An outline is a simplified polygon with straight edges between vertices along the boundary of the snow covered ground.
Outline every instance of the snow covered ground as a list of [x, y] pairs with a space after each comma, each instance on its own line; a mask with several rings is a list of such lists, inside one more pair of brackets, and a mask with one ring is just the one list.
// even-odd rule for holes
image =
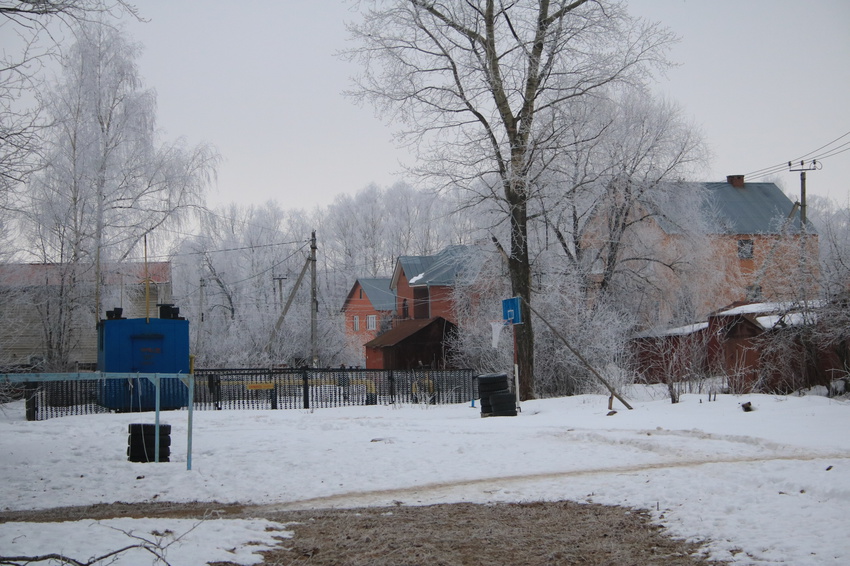
[[[563, 499], [646, 508], [675, 535], [692, 540], [708, 540], [712, 556], [741, 564], [850, 565], [849, 509], [850, 505], [850, 402], [819, 397], [721, 396], [711, 403], [706, 396], [685, 395], [678, 405], [664, 399], [633, 401], [634, 411], [615, 406], [617, 413], [608, 417], [607, 397], [587, 396], [526, 402], [519, 417], [482, 418], [470, 405], [385, 407], [373, 406], [310, 410], [194, 412], [192, 471], [186, 471], [187, 412], [163, 412], [162, 421], [172, 425], [172, 462], [145, 465], [126, 461], [128, 423], [153, 422], [154, 414], [90, 415], [27, 423], [21, 402], [5, 405], [0, 413], [0, 509], [19, 510], [114, 502], [195, 501], [252, 503], [282, 509], [460, 502], [514, 502]], [[0, 555], [64, 552], [83, 558], [120, 546], [128, 531], [147, 539], [189, 532], [197, 521], [119, 519], [48, 524], [7, 523], [0, 525]], [[184, 566], [225, 559], [246, 564], [260, 561], [256, 552], [289, 533], [266, 530], [269, 522], [209, 519], [170, 546], [167, 557]], [[140, 564], [139, 557], [125, 556], [119, 564]], [[740, 405], [748, 400], [756, 410], [744, 412]]]

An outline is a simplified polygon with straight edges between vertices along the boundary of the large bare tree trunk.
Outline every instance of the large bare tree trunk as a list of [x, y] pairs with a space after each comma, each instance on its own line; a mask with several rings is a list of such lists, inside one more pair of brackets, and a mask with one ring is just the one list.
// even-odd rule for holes
[[512, 289], [515, 296], [520, 297], [522, 324], [515, 326], [517, 357], [517, 361], [519, 372], [519, 392], [520, 400], [527, 400], [534, 397], [534, 381], [533, 377], [534, 359], [534, 336], [532, 319], [529, 307], [532, 293], [531, 284], [531, 271], [528, 247], [527, 207], [525, 201], [518, 199], [516, 203], [512, 203], [511, 226], [511, 252], [508, 259], [508, 263]]

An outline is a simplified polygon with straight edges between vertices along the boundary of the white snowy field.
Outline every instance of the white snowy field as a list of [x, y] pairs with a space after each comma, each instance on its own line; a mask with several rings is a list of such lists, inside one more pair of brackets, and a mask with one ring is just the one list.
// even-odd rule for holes
[[[666, 399], [633, 401], [634, 411], [615, 404], [616, 414], [608, 416], [607, 396], [587, 396], [526, 402], [519, 417], [482, 418], [470, 405], [389, 407], [372, 406], [309, 410], [194, 412], [192, 471], [187, 471], [187, 411], [162, 413], [162, 422], [173, 425], [171, 463], [131, 463], [126, 460], [128, 423], [153, 422], [154, 414], [90, 415], [27, 423], [21, 402], [5, 405], [0, 412], [0, 509], [21, 510], [116, 502], [236, 502], [285, 509], [407, 504], [516, 502], [563, 499], [646, 508], [675, 536], [705, 542], [712, 556], [739, 564], [850, 565], [850, 433], [850, 402], [821, 397], [721, 396], [711, 403], [706, 396], [686, 395], [675, 406]], [[198, 522], [124, 519], [50, 524], [0, 523], [0, 556], [68, 552], [84, 558], [121, 545], [126, 530], [145, 538], [184, 533]], [[225, 559], [248, 565], [261, 559], [254, 552], [287, 535], [284, 524], [268, 532], [269, 522], [209, 519], [168, 548], [168, 559], [185, 566]], [[124, 555], [120, 564], [140, 564], [139, 557]], [[749, 400], [756, 410], [745, 413], [740, 405]]]

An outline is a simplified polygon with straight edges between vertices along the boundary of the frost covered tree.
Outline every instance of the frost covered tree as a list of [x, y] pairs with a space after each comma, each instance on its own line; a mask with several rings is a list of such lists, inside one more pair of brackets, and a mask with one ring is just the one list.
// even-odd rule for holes
[[[61, 266], [61, 285], [68, 295], [43, 316], [45, 328], [57, 328], [52, 318], [56, 316], [76, 319], [84, 314], [89, 320], [73, 323], [90, 325], [101, 316], [101, 282], [106, 261], [117, 262], [142, 255], [141, 244], [148, 235], [152, 245], [163, 229], [179, 227], [187, 214], [203, 204], [205, 188], [216, 170], [217, 154], [207, 146], [188, 147], [184, 142], [160, 143], [156, 126], [156, 93], [144, 87], [136, 65], [140, 47], [126, 39], [118, 29], [89, 21], [76, 28], [77, 41], [62, 59], [62, 75], [45, 96], [50, 125], [45, 132], [38, 173], [31, 176], [20, 199], [20, 223], [30, 260]], [[62, 337], [50, 357], [61, 367], [69, 348]], [[88, 280], [94, 289], [85, 289], [80, 282]]]
[[[545, 224], [545, 235], [550, 235], [567, 260], [567, 269], [575, 274], [579, 286], [585, 290], [588, 301], [614, 302], [634, 313], [666, 312], [668, 317], [680, 308], [671, 305], [683, 299], [673, 290], [687, 288], [681, 284], [682, 278], [700, 270], [708, 221], [701, 208], [702, 196], [698, 184], [680, 184], [675, 181], [687, 178], [701, 167], [706, 154], [699, 131], [686, 121], [676, 104], [657, 100], [642, 89], [624, 88], [571, 107], [570, 116], [563, 119], [572, 124], [570, 149], [561, 153], [540, 184], [544, 186], [534, 204]], [[550, 242], [540, 242], [541, 247], [548, 247]]]
[[192, 322], [192, 345], [199, 367], [245, 366], [252, 367], [265, 366], [271, 363], [288, 363], [309, 351], [309, 332], [302, 331], [309, 326], [308, 294], [302, 289], [282, 331], [277, 349], [269, 353], [269, 341], [278, 316], [304, 263], [309, 235], [299, 211], [286, 211], [271, 202], [261, 206], [242, 206], [233, 204], [202, 212], [198, 234], [184, 239], [172, 259], [175, 276], [175, 299]]
[[523, 299], [524, 320], [517, 337], [521, 378], [520, 398], [531, 398], [534, 390], [534, 335], [527, 305], [532, 295], [532, 262], [529, 253], [529, 206], [534, 197], [537, 177], [546, 169], [552, 157], [564, 148], [564, 130], [570, 125], [560, 121], [558, 109], [615, 83], [643, 83], [653, 65], [664, 64], [665, 48], [674, 38], [659, 26], [630, 17], [621, 3], [580, 0], [525, 0], [506, 4], [492, 0], [440, 3], [427, 0], [364, 1], [363, 20], [349, 28], [358, 45], [348, 53], [364, 65], [354, 94], [372, 103], [402, 125], [401, 140], [419, 148], [420, 173], [469, 190], [469, 198], [496, 201], [509, 231], [509, 274], [513, 294]]
[[0, 55], [0, 143], [0, 208], [9, 205], [7, 199], [14, 188], [25, 181], [35, 167], [43, 129], [47, 123], [40, 114], [38, 94], [42, 85], [42, 76], [46, 60], [55, 54], [54, 30], [49, 29], [54, 24], [63, 24], [67, 27], [86, 20], [127, 12], [136, 16], [135, 8], [122, 0], [48, 0], [38, 1], [0, 0], [0, 23], [3, 27], [7, 45]]

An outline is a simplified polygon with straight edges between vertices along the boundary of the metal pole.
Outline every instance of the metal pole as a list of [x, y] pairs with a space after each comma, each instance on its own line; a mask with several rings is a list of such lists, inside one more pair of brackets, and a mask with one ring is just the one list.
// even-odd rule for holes
[[513, 367], [514, 371], [514, 386], [516, 401], [516, 408], [521, 411], [519, 387], [520, 385], [519, 378], [518, 355], [516, 334], [515, 329], [515, 325], [511, 322], [512, 333], [513, 335], [514, 357], [514, 363]]
[[193, 415], [194, 393], [194, 383], [195, 379], [193, 367], [189, 375], [188, 392], [189, 395], [187, 433], [187, 471], [191, 471], [192, 467], [192, 449], [193, 427]]
[[154, 382], [156, 395], [155, 408], [155, 462], [159, 464], [160, 444], [160, 400], [161, 402], [160, 379], [158, 374], [154, 376]]

